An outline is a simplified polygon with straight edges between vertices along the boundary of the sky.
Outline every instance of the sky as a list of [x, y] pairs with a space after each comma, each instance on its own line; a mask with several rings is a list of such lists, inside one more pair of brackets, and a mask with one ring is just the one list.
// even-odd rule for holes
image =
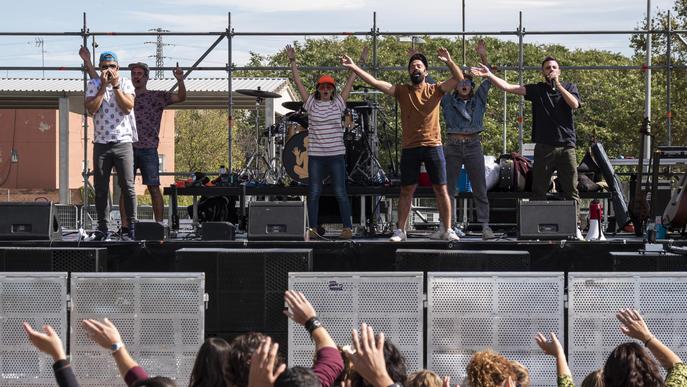
[[[157, 27], [176, 32], [221, 32], [227, 28], [228, 12], [235, 32], [323, 32], [330, 33], [371, 31], [375, 11], [379, 32], [438, 32], [462, 30], [462, 0], [224, 0], [64, 1], [2, 1], [0, 17], [0, 32], [79, 32], [82, 28], [84, 11], [91, 32], [143, 32]], [[633, 30], [646, 16], [647, 0], [465, 0], [466, 31], [513, 31], [518, 27], [519, 12], [522, 10], [524, 31]], [[82, 39], [77, 36], [0, 36], [0, 66], [40, 66], [43, 60], [46, 66], [80, 66], [78, 51]], [[629, 35], [578, 35], [540, 36], [525, 36], [525, 42], [564, 44], [570, 48], [599, 49], [630, 55]], [[155, 36], [120, 37], [105, 36], [96, 38], [100, 50], [114, 50], [122, 63], [144, 61], [154, 66]], [[162, 41], [170, 46], [164, 46], [165, 65], [170, 66], [178, 62], [183, 66], [190, 66], [217, 38], [212, 36], [177, 37], [165, 36]], [[235, 37], [232, 42], [233, 62], [239, 65], [245, 64], [251, 51], [264, 55], [271, 55], [295, 40], [304, 40], [303, 36], [279, 36]], [[224, 66], [227, 61], [227, 44], [225, 40], [202, 62], [203, 66]], [[0, 77], [44, 77], [41, 71], [2, 70]], [[674, 0], [651, 0], [652, 14], [672, 7]], [[79, 77], [80, 73], [47, 71], [45, 78]], [[198, 72], [193, 77], [221, 76], [221, 73]]]

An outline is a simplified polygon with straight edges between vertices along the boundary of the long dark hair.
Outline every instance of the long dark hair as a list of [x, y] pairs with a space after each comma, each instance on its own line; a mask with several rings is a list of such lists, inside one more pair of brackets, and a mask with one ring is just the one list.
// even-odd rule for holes
[[189, 382], [189, 387], [215, 387], [230, 386], [229, 375], [229, 360], [230, 346], [228, 342], [222, 338], [212, 337], [206, 339], [198, 351]]
[[603, 371], [604, 387], [657, 387], [664, 386], [664, 382], [660, 374], [657, 364], [643, 348], [638, 344], [634, 342], [629, 342], [617, 346], [611, 353], [606, 361]]
[[[386, 338], [383, 349], [387, 373], [393, 381], [402, 385], [405, 385], [407, 380], [407, 374], [406, 359], [397, 347], [390, 341]], [[350, 376], [352, 387], [370, 387], [371, 385], [365, 380], [353, 369]]]

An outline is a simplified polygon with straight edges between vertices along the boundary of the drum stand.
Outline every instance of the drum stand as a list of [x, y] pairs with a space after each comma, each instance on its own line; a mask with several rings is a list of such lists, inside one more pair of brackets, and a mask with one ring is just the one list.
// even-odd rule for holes
[[[272, 166], [265, 156], [261, 151], [260, 142], [259, 107], [264, 98], [257, 96], [255, 106], [255, 127], [256, 131], [255, 144], [255, 148], [253, 152], [250, 156], [245, 166], [238, 175], [248, 177], [249, 180], [252, 180], [263, 183]], [[261, 174], [261, 163], [266, 167], [265, 172]]]
[[360, 125], [362, 129], [362, 135], [360, 140], [364, 145], [364, 149], [361, 151], [353, 165], [353, 167], [348, 175], [348, 181], [351, 183], [373, 184], [378, 183], [380, 184], [384, 182], [375, 182], [374, 178], [381, 173], [385, 176], [384, 171], [374, 151], [371, 143], [372, 139], [370, 138], [372, 131], [369, 127], [366, 128], [364, 123], [365, 119], [361, 113], [359, 126]]

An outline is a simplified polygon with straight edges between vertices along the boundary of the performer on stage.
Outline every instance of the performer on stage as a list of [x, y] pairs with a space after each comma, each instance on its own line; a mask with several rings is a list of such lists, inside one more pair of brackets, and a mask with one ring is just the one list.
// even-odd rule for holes
[[442, 146], [439, 119], [439, 104], [444, 94], [454, 89], [459, 80], [463, 80], [463, 74], [454, 62], [445, 48], [439, 48], [437, 58], [448, 66], [454, 76], [446, 81], [436, 84], [426, 83], [427, 69], [427, 58], [423, 55], [418, 53], [409, 58], [408, 71], [411, 83], [393, 85], [387, 82], [378, 80], [355, 64], [348, 56], [342, 56], [342, 64], [351, 69], [363, 80], [380, 91], [397, 99], [401, 110], [402, 133], [401, 184], [398, 213], [398, 227], [394, 232], [390, 240], [395, 242], [406, 241], [406, 225], [420, 172], [421, 163], [424, 163], [433, 187], [442, 223], [446, 230], [442, 239], [455, 241], [460, 239], [451, 227], [451, 215], [449, 198], [446, 186], [446, 164]]
[[[316, 90], [312, 95], [308, 93], [300, 77], [300, 73], [297, 66], [295, 49], [287, 44], [286, 50], [295, 84], [304, 103], [304, 108], [308, 114], [308, 167], [309, 187], [308, 202], [309, 232], [311, 238], [318, 238], [323, 232], [318, 219], [319, 201], [323, 187], [323, 181], [329, 174], [339, 207], [343, 228], [340, 235], [340, 239], [352, 239], [351, 209], [346, 188], [347, 175], [346, 171], [345, 156], [346, 151], [343, 138], [344, 130], [342, 123], [342, 118], [356, 75], [352, 71], [340, 93], [336, 93], [336, 81], [329, 75], [322, 75], [316, 83]], [[367, 48], [363, 53], [363, 60], [365, 59]]]
[[[138, 62], [129, 65], [133, 85], [135, 89], [134, 112], [136, 119], [136, 126], [139, 138], [137, 142], [133, 143], [134, 159], [133, 170], [140, 169], [143, 182], [147, 187], [150, 194], [154, 217], [157, 222], [162, 222], [164, 214], [164, 203], [160, 187], [159, 166], [159, 157], [157, 149], [159, 144], [159, 132], [163, 111], [167, 105], [183, 102], [186, 98], [186, 90], [182, 70], [177, 66], [173, 73], [178, 83], [178, 93], [173, 93], [166, 91], [151, 91], [147, 89], [147, 83], [149, 79], [149, 69], [146, 63]], [[97, 77], [90, 60], [90, 51], [82, 46], [79, 53], [91, 78]], [[120, 196], [121, 234], [126, 234], [130, 232], [126, 206]]]
[[107, 223], [109, 182], [113, 165], [117, 172], [119, 182], [124, 198], [124, 203], [130, 224], [135, 223], [136, 196], [134, 186], [133, 161], [133, 152], [132, 143], [138, 141], [134, 111], [134, 87], [130, 80], [120, 77], [117, 55], [109, 50], [101, 53], [99, 60], [100, 77], [90, 80], [87, 85], [85, 105], [89, 113], [93, 114], [94, 126], [94, 146], [93, 150], [95, 202], [98, 221], [97, 233], [95, 240], [107, 239], [108, 229]]
[[[561, 73], [558, 61], [554, 57], [547, 56], [542, 62], [542, 74], [545, 81], [534, 84], [514, 85], [509, 83], [491, 73], [488, 67], [484, 65], [470, 69], [473, 75], [485, 77], [501, 90], [524, 96], [526, 100], [531, 101], [533, 118], [532, 131], [532, 140], [535, 144], [533, 174], [533, 193], [537, 199], [545, 199], [550, 186], [550, 181], [554, 171], [558, 171], [559, 188], [563, 196], [576, 202], [577, 213], [579, 209], [579, 195], [577, 187], [576, 134], [573, 116], [573, 111], [580, 107], [580, 98], [576, 83], [561, 83], [560, 78]], [[584, 240], [578, 226], [577, 239]]]
[[[463, 164], [470, 180], [477, 213], [477, 218], [482, 227], [482, 238], [486, 240], [495, 238], [493, 232], [489, 226], [489, 202], [487, 196], [487, 192], [483, 151], [481, 143], [481, 133], [484, 129], [483, 121], [487, 100], [487, 96], [491, 83], [488, 79], [483, 80], [475, 92], [474, 87], [474, 82], [470, 74], [465, 74], [465, 79], [461, 80], [453, 92], [445, 94], [441, 101], [447, 132], [446, 142], [444, 149], [446, 160], [447, 183], [452, 217], [456, 214], [454, 205], [456, 190], [456, 183], [459, 179], [461, 168]], [[488, 66], [487, 53], [484, 41], [480, 39], [476, 47], [482, 63]], [[442, 226], [439, 231], [432, 235], [432, 239], [440, 239], [445, 230]]]

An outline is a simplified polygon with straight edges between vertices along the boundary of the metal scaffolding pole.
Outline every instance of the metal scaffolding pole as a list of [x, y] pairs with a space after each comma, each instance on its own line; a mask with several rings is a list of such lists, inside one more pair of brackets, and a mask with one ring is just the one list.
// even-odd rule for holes
[[230, 173], [233, 171], [232, 156], [232, 149], [233, 115], [233, 107], [232, 84], [232, 41], [234, 34], [231, 24], [231, 12], [228, 12], [228, 23], [226, 32], [228, 48], [226, 69], [228, 77], [228, 99], [227, 114], [228, 112], [227, 123], [228, 151], [227, 169]]
[[[507, 154], [507, 92], [503, 90], [503, 106], [502, 117], [503, 121], [502, 138], [502, 154]], [[507, 83], [507, 72], [505, 69], [503, 72], [503, 78]]]
[[672, 145], [672, 110], [671, 91], [672, 83], [671, 85], [672, 73], [672, 32], [671, 14], [668, 10], [667, 15], [668, 27], [666, 53], [666, 115], [667, 143], [668, 146]]
[[[524, 29], [522, 23], [522, 11], [520, 11], [519, 16], [518, 37], [519, 41], [518, 64], [518, 84], [521, 85], [523, 84], [524, 58]], [[519, 145], [519, 153], [522, 154], [523, 148], [523, 132], [524, 110], [524, 96], [520, 96], [519, 99], [518, 128], [519, 132], [518, 137]]]
[[[88, 177], [89, 179], [88, 170], [88, 110], [86, 106], [86, 100], [84, 96], [83, 105], [84, 103], [83, 124], [83, 163], [82, 176], [83, 180], [82, 201], [81, 215], [78, 222], [78, 229], [84, 229], [84, 221], [88, 214], [87, 210], [88, 204]], [[88, 32], [86, 12], [83, 12], [83, 27], [81, 31], [82, 43], [84, 47], [87, 47]], [[87, 71], [82, 64], [84, 94], [87, 89], [88, 78]]]
[[[644, 155], [650, 155], [651, 147], [651, 95], [652, 89], [651, 85], [652, 75], [650, 66], [652, 61], [652, 34], [646, 34], [646, 48], [645, 64], [647, 67], [645, 73], [645, 108], [644, 117], [648, 119], [647, 130], [647, 136], [644, 136], [644, 143], [639, 145], [644, 147]], [[647, 31], [651, 31], [651, 0], [647, 0], [647, 13], [646, 15]]]

